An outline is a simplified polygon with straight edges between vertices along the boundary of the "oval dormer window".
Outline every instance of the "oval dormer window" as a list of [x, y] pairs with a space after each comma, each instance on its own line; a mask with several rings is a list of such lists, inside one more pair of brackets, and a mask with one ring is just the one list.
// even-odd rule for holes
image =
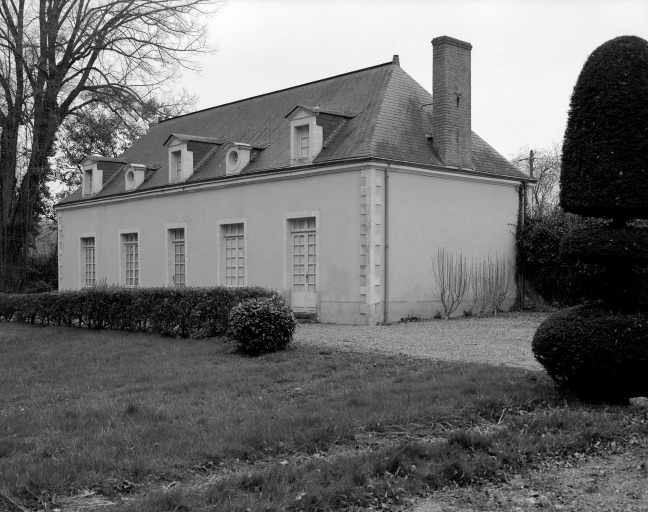
[[126, 187], [128, 190], [132, 189], [135, 185], [135, 177], [134, 172], [135, 171], [131, 170], [127, 172], [126, 177]]
[[227, 152], [226, 159], [226, 174], [236, 174], [240, 171], [239, 166], [240, 168], [240, 157], [239, 152], [237, 148], [232, 148]]
[[232, 169], [234, 169], [238, 166], [239, 158], [238, 151], [234, 150], [231, 150], [229, 154], [229, 162]]

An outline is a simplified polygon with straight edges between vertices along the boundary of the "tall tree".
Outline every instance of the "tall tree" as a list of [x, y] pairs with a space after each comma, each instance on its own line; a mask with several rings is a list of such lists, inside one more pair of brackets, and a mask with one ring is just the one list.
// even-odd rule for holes
[[185, 93], [173, 97], [164, 105], [156, 101], [134, 108], [132, 106], [123, 108], [119, 114], [100, 104], [92, 104], [84, 107], [66, 118], [61, 125], [57, 134], [54, 157], [50, 160], [52, 167], [49, 188], [53, 193], [53, 201], [48, 201], [46, 216], [53, 218], [53, 203], [65, 197], [81, 185], [82, 175], [81, 160], [87, 155], [97, 155], [105, 157], [117, 157], [137, 139], [146, 133], [148, 124], [156, 122], [162, 112], [165, 118], [187, 113], [195, 103], [194, 98]]
[[17, 284], [21, 258], [25, 257], [27, 242], [33, 233], [47, 194], [46, 183], [51, 174], [50, 163], [58, 130], [68, 117], [93, 104], [98, 104], [119, 115], [135, 113], [136, 109], [165, 93], [181, 68], [196, 69], [195, 55], [210, 50], [206, 43], [205, 16], [216, 12], [221, 0], [0, 0], [0, 289], [11, 288]]

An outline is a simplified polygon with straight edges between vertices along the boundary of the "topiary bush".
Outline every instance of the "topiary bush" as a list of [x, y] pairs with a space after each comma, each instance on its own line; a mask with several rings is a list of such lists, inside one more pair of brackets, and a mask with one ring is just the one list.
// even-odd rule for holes
[[240, 352], [249, 355], [256, 355], [285, 349], [291, 341], [296, 325], [296, 321], [292, 311], [279, 296], [269, 298], [264, 297], [245, 300], [233, 308], [230, 313], [227, 334], [237, 345]]
[[533, 339], [532, 348], [534, 355], [561, 389], [568, 390], [583, 398], [622, 400], [639, 395], [648, 396], [648, 382], [646, 371], [648, 367], [648, 313], [644, 311], [626, 312], [611, 312], [596, 305], [588, 305], [568, 309], [558, 312], [540, 326]]
[[605, 217], [648, 218], [648, 150], [648, 41], [634, 36], [622, 36], [604, 43], [589, 56], [579, 76], [572, 95], [563, 147], [560, 201], [565, 211], [590, 216]]
[[598, 264], [604, 269], [598, 286], [588, 291], [588, 299], [598, 302], [551, 316], [538, 328], [532, 346], [537, 359], [560, 387], [587, 398], [621, 400], [647, 393], [648, 355], [648, 230], [636, 223], [629, 225], [629, 219], [644, 219], [648, 217], [648, 65], [648, 42], [640, 38], [625, 36], [611, 40], [595, 50], [585, 64], [574, 89], [563, 146], [563, 160], [561, 180], [561, 205], [565, 211], [590, 216], [613, 219], [596, 227], [576, 230], [561, 240], [560, 256], [579, 263], [588, 262]]

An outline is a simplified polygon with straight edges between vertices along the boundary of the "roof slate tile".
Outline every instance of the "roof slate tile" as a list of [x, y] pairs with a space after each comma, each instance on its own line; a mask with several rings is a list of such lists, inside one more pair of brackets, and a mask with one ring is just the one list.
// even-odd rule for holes
[[[120, 160], [145, 164], [151, 169], [156, 169], [137, 190], [143, 190], [169, 186], [167, 167], [168, 151], [164, 144], [172, 134], [191, 140], [222, 144], [227, 140], [250, 144], [259, 151], [241, 174], [246, 174], [290, 167], [290, 120], [284, 116], [300, 105], [316, 105], [320, 112], [344, 114], [346, 121], [310, 165], [372, 157], [414, 164], [444, 166], [425, 133], [432, 133], [431, 112], [432, 95], [396, 64], [390, 62], [381, 65], [199, 111], [167, 120], [152, 126], [147, 133], [120, 156]], [[472, 159], [474, 170], [483, 173], [521, 179], [528, 178], [473, 132], [472, 141]], [[188, 179], [188, 183], [218, 178], [225, 175], [224, 154], [220, 145], [219, 149], [200, 162], [200, 168]], [[124, 180], [113, 179], [96, 197], [103, 197], [125, 193]], [[83, 200], [79, 189], [58, 204]]]

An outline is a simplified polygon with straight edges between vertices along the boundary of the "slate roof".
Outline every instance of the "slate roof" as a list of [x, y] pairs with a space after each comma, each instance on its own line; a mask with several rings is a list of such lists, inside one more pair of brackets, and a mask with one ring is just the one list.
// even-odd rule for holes
[[[254, 148], [250, 162], [241, 175], [290, 168], [290, 120], [285, 118], [299, 106], [339, 116], [340, 122], [311, 166], [321, 164], [373, 158], [424, 166], [444, 166], [425, 134], [432, 133], [431, 114], [432, 95], [415, 81], [395, 61], [384, 64], [172, 118], [155, 125], [116, 160], [146, 164], [148, 169], [144, 183], [138, 187], [138, 191], [174, 186], [168, 183], [168, 149], [164, 145], [171, 135], [199, 143], [214, 145], [200, 161], [194, 161], [195, 172], [184, 184], [225, 178], [225, 152], [213, 149], [220, 148], [229, 140], [249, 144]], [[481, 174], [518, 179], [529, 179], [473, 132], [472, 137], [472, 158], [474, 171]], [[63, 204], [126, 193], [122, 168], [95, 197], [83, 199], [80, 188], [58, 204]]]

